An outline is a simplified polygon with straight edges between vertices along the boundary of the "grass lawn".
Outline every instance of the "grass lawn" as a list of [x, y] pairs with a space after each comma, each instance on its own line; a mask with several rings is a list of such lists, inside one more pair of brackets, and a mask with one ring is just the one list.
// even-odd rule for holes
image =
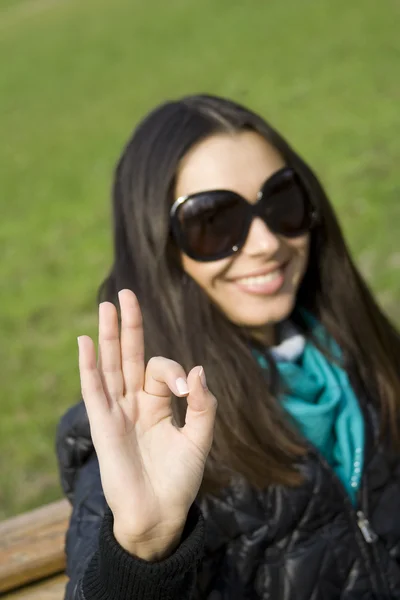
[[400, 325], [400, 204], [399, 199], [400, 127], [398, 61], [400, 45], [398, 33], [399, 6], [396, 0], [386, 0], [384, 10], [377, 0], [250, 0], [146, 0], [2, 0], [0, 7], [0, 160], [1, 210], [0, 233], [1, 260], [0, 365], [1, 374], [0, 467], [0, 518], [60, 497], [53, 447], [55, 425], [63, 411], [79, 398], [76, 335], [96, 333], [95, 291], [110, 263], [109, 192], [113, 164], [133, 125], [148, 109], [162, 100], [186, 93], [205, 91], [230, 96], [260, 111], [282, 130], [322, 177], [332, 197], [360, 267], [391, 317]]

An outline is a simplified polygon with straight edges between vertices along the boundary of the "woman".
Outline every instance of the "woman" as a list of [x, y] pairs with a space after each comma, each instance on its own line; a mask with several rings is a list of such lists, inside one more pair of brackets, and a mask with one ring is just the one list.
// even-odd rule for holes
[[400, 599], [400, 429], [399, 336], [378, 307], [352, 261], [330, 203], [315, 175], [279, 134], [255, 114], [230, 101], [210, 96], [193, 96], [157, 107], [136, 129], [117, 166], [113, 194], [114, 220], [114, 262], [110, 273], [100, 290], [98, 364], [93, 341], [85, 335], [79, 339], [79, 360], [83, 400], [60, 421], [57, 444], [63, 487], [74, 507], [66, 544], [69, 581], [65, 597], [71, 600], [180, 599], [228, 600], [245, 599]]

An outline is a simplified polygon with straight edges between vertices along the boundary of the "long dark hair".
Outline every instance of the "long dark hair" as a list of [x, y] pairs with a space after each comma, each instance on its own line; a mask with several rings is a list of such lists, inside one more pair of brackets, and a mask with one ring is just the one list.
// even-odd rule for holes
[[[319, 215], [319, 225], [312, 231], [309, 264], [298, 294], [297, 304], [313, 313], [337, 341], [363, 389], [374, 392], [373, 398], [381, 414], [382, 432], [389, 432], [394, 445], [400, 445], [398, 422], [400, 398], [400, 381], [396, 368], [400, 353], [400, 342], [394, 329], [379, 308], [351, 259], [333, 210], [321, 185], [313, 172], [281, 136], [259, 116], [232, 101], [207, 95], [197, 95], [161, 105], [148, 115], [135, 130], [116, 167], [113, 190], [114, 258], [111, 271], [99, 290], [99, 301], [108, 300], [118, 306], [117, 292], [127, 287], [137, 294], [144, 317], [146, 357], [161, 355], [174, 359], [188, 370], [199, 363], [204, 366], [209, 386], [219, 401], [213, 446], [207, 463], [201, 491], [205, 493], [217, 491], [227, 484], [232, 473], [238, 473], [259, 489], [271, 483], [295, 485], [301, 480], [296, 464], [306, 450], [303, 441], [277, 401], [279, 380], [272, 362], [268, 383], [252, 354], [247, 333], [227, 319], [195, 282], [183, 272], [179, 253], [172, 240], [169, 227], [169, 210], [174, 199], [175, 177], [180, 160], [195, 143], [217, 132], [232, 132], [249, 129], [257, 132], [276, 148], [301, 179]], [[174, 399], [174, 413], [177, 424], [182, 426], [186, 407], [182, 399]], [[307, 325], [299, 320], [298, 324], [308, 337]]]

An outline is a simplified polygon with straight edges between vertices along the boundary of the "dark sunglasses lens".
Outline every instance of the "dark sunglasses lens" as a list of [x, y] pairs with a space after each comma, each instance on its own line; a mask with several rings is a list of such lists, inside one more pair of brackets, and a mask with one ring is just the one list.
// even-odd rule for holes
[[311, 223], [309, 202], [305, 192], [296, 177], [293, 175], [283, 177], [265, 190], [265, 219], [269, 228], [274, 232], [289, 237], [293, 237], [301, 235], [308, 231]]
[[233, 247], [241, 241], [246, 221], [246, 203], [238, 196], [231, 192], [216, 191], [212, 192], [199, 194], [183, 203], [178, 212], [178, 219], [185, 246], [189, 254], [200, 259], [211, 259], [230, 252]]

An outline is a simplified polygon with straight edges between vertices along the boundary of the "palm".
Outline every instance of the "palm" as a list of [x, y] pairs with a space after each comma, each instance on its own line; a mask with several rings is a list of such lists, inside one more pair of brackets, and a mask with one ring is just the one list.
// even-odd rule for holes
[[108, 503], [115, 516], [124, 521], [132, 535], [144, 535], [162, 523], [185, 519], [187, 512], [197, 493], [203, 474], [205, 461], [211, 445], [215, 410], [215, 399], [201, 385], [198, 368], [192, 369], [186, 381], [190, 389], [185, 427], [178, 429], [173, 425], [170, 399], [171, 391], [180, 396], [175, 380], [187, 378], [181, 366], [164, 358], [152, 359], [145, 370], [143, 362], [143, 336], [140, 311], [132, 292], [125, 291], [120, 293], [122, 324], [120, 341], [115, 309], [109, 303], [101, 305], [99, 329], [100, 367], [96, 369], [94, 347], [89, 337], [80, 339], [80, 368], [83, 394], [90, 421], [93, 441], [98, 455], [104, 492]]

